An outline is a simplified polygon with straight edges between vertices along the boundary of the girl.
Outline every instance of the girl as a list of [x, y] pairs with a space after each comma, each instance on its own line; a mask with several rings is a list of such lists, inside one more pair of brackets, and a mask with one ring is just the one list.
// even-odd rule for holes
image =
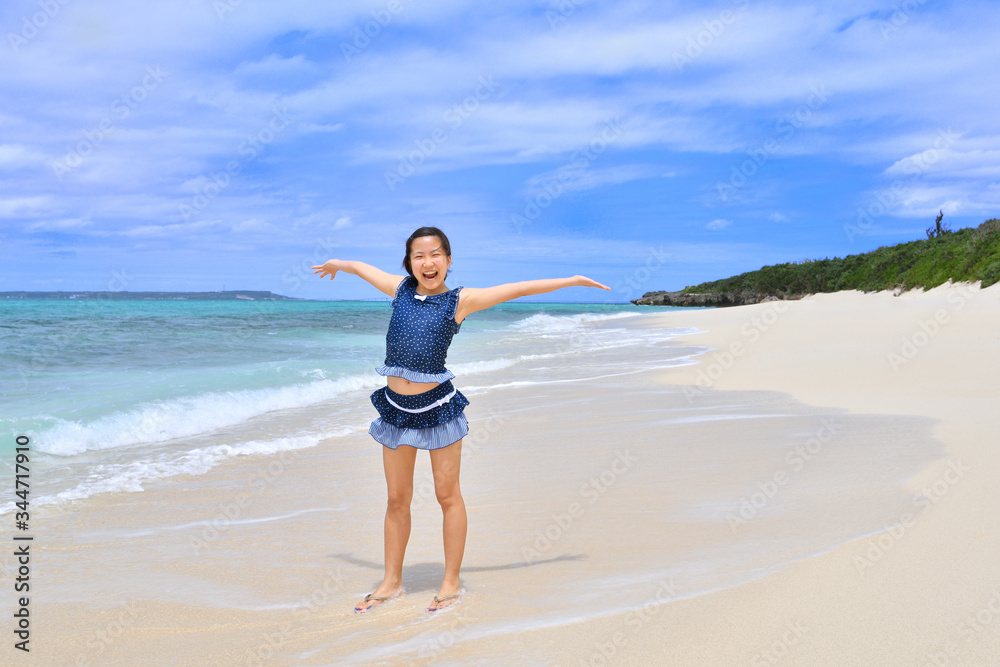
[[519, 297], [545, 293], [573, 285], [611, 289], [585, 276], [516, 282], [485, 288], [447, 288], [444, 282], [452, 262], [449, 240], [437, 227], [421, 227], [408, 237], [403, 264], [408, 276], [390, 274], [366, 263], [333, 259], [312, 268], [321, 278], [329, 274], [331, 281], [338, 271], [357, 275], [393, 298], [385, 364], [376, 368], [379, 374], [387, 377], [387, 385], [370, 395], [380, 416], [372, 422], [369, 432], [383, 447], [383, 466], [388, 489], [388, 501], [384, 527], [385, 574], [382, 583], [354, 608], [360, 612], [403, 594], [402, 565], [410, 530], [414, 464], [417, 449], [429, 450], [437, 500], [442, 508], [445, 561], [445, 572], [441, 587], [427, 611], [435, 611], [456, 603], [460, 592], [459, 574], [466, 540], [467, 518], [459, 483], [462, 438], [469, 432], [464, 410], [470, 401], [450, 383], [455, 376], [443, 366], [449, 345], [467, 315]]

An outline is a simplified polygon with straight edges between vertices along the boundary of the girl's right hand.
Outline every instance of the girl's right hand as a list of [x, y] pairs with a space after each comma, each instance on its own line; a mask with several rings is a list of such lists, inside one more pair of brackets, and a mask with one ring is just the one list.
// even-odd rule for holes
[[328, 274], [330, 275], [330, 280], [333, 280], [338, 269], [335, 264], [336, 260], [331, 259], [321, 265], [312, 266], [311, 268], [315, 269], [314, 273], [319, 275], [321, 279]]

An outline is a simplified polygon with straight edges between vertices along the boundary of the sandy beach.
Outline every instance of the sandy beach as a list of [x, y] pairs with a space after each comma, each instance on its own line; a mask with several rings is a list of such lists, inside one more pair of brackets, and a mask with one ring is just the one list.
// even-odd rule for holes
[[381, 580], [381, 529], [385, 488], [378, 449], [364, 431], [336, 443], [268, 456], [240, 457], [202, 474], [149, 484], [143, 493], [101, 494], [39, 516], [31, 664], [318, 665], [350, 664], [987, 665], [1000, 661], [1000, 496], [1000, 428], [990, 418], [1000, 395], [1000, 287], [949, 285], [926, 292], [861, 294], [848, 292], [729, 309], [655, 312], [613, 324], [636, 330], [690, 326], [700, 330], [649, 349], [647, 357], [624, 360], [614, 349], [557, 367], [540, 364], [528, 376], [480, 375], [456, 383], [470, 398], [470, 434], [463, 444], [463, 488], [471, 523], [463, 570], [464, 598], [448, 612], [425, 613], [443, 571], [439, 519], [426, 456], [417, 458], [412, 530], [404, 572], [408, 594], [367, 615], [355, 615], [351, 607]]
[[[1000, 288], [982, 290], [970, 285], [948, 285], [925, 292], [863, 294], [855, 292], [817, 295], [800, 301], [707, 311], [690, 320], [708, 332], [683, 340], [717, 348], [701, 358], [702, 364], [658, 376], [663, 384], [707, 385], [720, 391], [767, 390], [786, 392], [811, 405], [839, 406], [858, 414], [911, 415], [934, 419], [933, 434], [944, 446], [942, 457], [903, 483], [912, 501], [892, 528], [846, 544], [750, 583], [660, 607], [639, 630], [631, 634], [623, 621], [572, 630], [576, 641], [593, 648], [581, 664], [596, 663], [607, 653], [611, 664], [756, 665], [996, 665], [1000, 659], [1000, 523], [993, 510], [998, 501], [995, 481], [1000, 470], [1000, 428], [991, 418], [1000, 392], [1000, 380], [995, 371], [1000, 361]], [[614, 650], [613, 630], [621, 631], [622, 646]], [[664, 314], [658, 322], [668, 326], [678, 314]], [[725, 357], [735, 343], [743, 353]], [[552, 641], [574, 642], [567, 635]]]
[[[738, 342], [747, 350], [712, 385], [719, 390], [756, 389], [786, 391], [808, 404], [845, 407], [852, 412], [923, 416], [934, 420], [933, 433], [944, 445], [943, 457], [903, 483], [913, 501], [894, 528], [842, 545], [830, 553], [801, 562], [773, 576], [698, 599], [679, 602], [669, 614], [656, 617], [643, 640], [626, 651], [629, 660], [666, 660], [660, 664], [931, 665], [994, 665], [1000, 660], [1000, 521], [993, 510], [998, 501], [995, 481], [1000, 470], [1000, 428], [992, 418], [1000, 391], [1000, 289], [947, 284], [927, 292], [862, 294], [850, 292], [810, 297], [779, 313], [775, 304], [704, 313], [695, 321], [711, 333], [694, 339], [721, 350]], [[697, 382], [696, 367], [690, 367], [680, 381]], [[678, 382], [674, 374], [660, 381]]]

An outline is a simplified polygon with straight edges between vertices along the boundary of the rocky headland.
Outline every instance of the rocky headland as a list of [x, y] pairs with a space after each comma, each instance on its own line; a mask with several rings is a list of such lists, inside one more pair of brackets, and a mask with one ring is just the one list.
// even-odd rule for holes
[[630, 300], [634, 305], [693, 307], [720, 307], [746, 305], [768, 301], [801, 299], [806, 294], [793, 294], [773, 293], [750, 290], [739, 290], [725, 292], [697, 293], [657, 291], [645, 293], [641, 298]]

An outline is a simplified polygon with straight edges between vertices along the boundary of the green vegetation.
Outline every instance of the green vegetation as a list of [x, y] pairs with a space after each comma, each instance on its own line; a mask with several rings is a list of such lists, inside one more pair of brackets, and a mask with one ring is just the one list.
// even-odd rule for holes
[[749, 290], [778, 294], [802, 294], [856, 290], [868, 292], [899, 288], [908, 289], [919, 287], [930, 289], [951, 280], [955, 282], [980, 282], [984, 289], [1000, 280], [1000, 219], [987, 220], [977, 228], [968, 228], [952, 231], [940, 227], [940, 216], [926, 239], [880, 248], [867, 253], [839, 258], [773, 265], [732, 277], [685, 288], [683, 293], [707, 293]]

